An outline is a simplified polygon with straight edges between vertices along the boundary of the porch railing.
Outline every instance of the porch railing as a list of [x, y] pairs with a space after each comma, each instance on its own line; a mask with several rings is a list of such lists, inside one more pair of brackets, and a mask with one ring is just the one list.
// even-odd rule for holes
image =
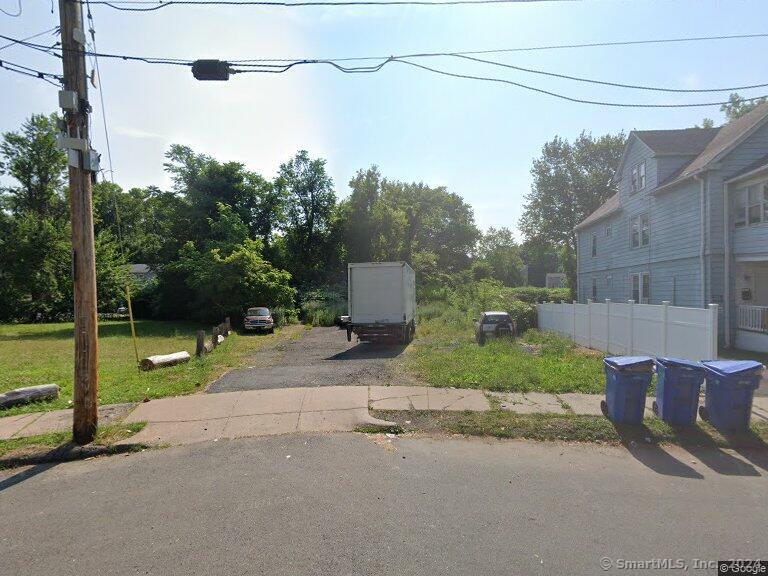
[[768, 333], [768, 306], [738, 305], [738, 328], [744, 330], [763, 332]]

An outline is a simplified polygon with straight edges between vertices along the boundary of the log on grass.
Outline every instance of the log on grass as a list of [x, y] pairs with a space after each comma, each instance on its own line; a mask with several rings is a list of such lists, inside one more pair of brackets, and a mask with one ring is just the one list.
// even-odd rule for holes
[[21, 388], [9, 391], [0, 395], [0, 408], [6, 408], [31, 402], [57, 399], [59, 397], [60, 387], [55, 384], [41, 385]]
[[141, 360], [140, 364], [141, 370], [146, 371], [152, 370], [158, 368], [171, 366], [190, 361], [190, 356], [188, 352], [183, 351], [165, 355], [157, 355], [148, 357]]

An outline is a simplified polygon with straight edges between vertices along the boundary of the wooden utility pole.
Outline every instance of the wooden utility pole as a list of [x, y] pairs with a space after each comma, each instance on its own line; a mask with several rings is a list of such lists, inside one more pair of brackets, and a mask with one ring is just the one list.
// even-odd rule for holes
[[90, 111], [87, 92], [87, 78], [85, 58], [85, 29], [83, 19], [82, 5], [79, 0], [59, 0], [64, 87], [60, 101], [65, 110], [66, 137], [68, 135], [69, 179], [73, 257], [74, 303], [74, 335], [75, 343], [73, 440], [79, 445], [93, 441], [97, 427], [98, 377], [98, 337], [94, 233], [92, 207], [92, 165], [89, 158], [93, 152], [88, 144], [88, 119]]

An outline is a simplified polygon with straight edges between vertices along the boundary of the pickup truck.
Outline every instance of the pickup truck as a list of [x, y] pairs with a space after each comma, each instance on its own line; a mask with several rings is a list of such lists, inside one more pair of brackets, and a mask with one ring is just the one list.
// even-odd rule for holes
[[274, 321], [268, 308], [264, 307], [253, 307], [247, 309], [244, 318], [244, 329], [249, 330], [273, 333], [274, 331]]

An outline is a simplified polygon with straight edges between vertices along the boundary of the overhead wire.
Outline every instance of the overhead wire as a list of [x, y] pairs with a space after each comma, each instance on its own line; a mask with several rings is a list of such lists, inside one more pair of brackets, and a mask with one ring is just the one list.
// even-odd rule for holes
[[46, 34], [55, 32], [59, 30], [59, 26], [54, 26], [54, 27], [19, 40], [10, 42], [1, 46], [0, 47], [0, 51], [1, 51], [27, 41], [37, 38]]
[[0, 8], [0, 11], [8, 16], [13, 17], [19, 17], [21, 16], [23, 11], [22, 0], [18, 0], [18, 9], [16, 14], [9, 12], [2, 8]]
[[465, 5], [515, 4], [551, 2], [578, 2], [582, 0], [341, 0], [337, 1], [325, 0], [305, 0], [294, 2], [275, 0], [176, 0], [161, 1], [129, 0], [125, 1], [115, 0], [95, 0], [90, 3], [96, 5], [103, 5], [115, 10], [133, 12], [148, 12], [155, 11], [172, 6], [261, 6], [284, 7], [308, 7], [315, 6], [322, 7], [345, 6], [442, 6]]
[[[42, 71], [6, 60], [0, 60], [0, 68], [30, 77], [40, 79], [50, 84], [59, 88], [61, 87], [62, 77], [56, 74]], [[55, 79], [58, 83], [54, 82]]]

